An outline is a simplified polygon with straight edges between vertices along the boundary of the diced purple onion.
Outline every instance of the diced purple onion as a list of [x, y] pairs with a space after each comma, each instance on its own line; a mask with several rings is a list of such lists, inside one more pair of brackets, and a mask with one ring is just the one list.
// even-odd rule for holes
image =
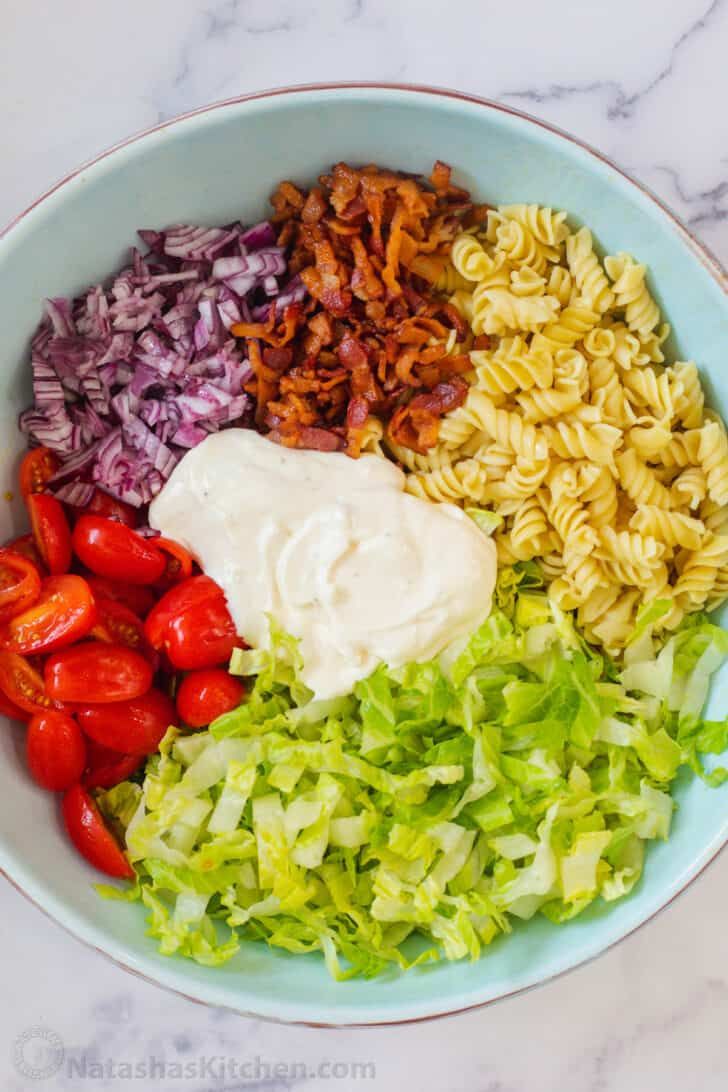
[[95, 490], [95, 486], [91, 483], [79, 481], [71, 481], [55, 490], [53, 494], [58, 500], [75, 507], [84, 507], [89, 504], [93, 497]]
[[46, 445], [63, 460], [48, 486], [63, 500], [81, 506], [89, 501], [96, 486], [134, 506], [146, 504], [160, 490], [185, 451], [222, 426], [250, 424], [252, 404], [243, 387], [254, 373], [229, 330], [235, 323], [266, 320], [273, 305], [279, 314], [286, 305], [303, 299], [306, 291], [298, 275], [285, 284], [286, 262], [272, 225], [265, 221], [244, 231], [239, 223], [216, 228], [180, 224], [163, 231], [139, 231], [149, 253], [132, 248], [130, 263], [105, 285], [94, 285], [74, 300], [57, 297], [45, 302], [45, 315], [31, 342], [34, 403], [19, 419], [20, 428], [33, 442]]
[[264, 221], [249, 228], [240, 235], [240, 243], [250, 251], [255, 251], [267, 247], [273, 246], [276, 240], [273, 226], [268, 221]]

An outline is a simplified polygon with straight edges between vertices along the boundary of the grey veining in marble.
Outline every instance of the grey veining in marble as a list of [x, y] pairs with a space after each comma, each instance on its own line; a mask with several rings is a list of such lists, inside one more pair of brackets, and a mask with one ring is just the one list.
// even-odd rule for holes
[[[728, 0], [560, 0], [497, 4], [490, 0], [170, 0], [128, 0], [123, 4], [88, 0], [0, 0], [0, 59], [2, 167], [0, 222], [5, 222], [64, 172], [125, 135], [202, 103], [263, 87], [339, 79], [394, 80], [450, 86], [509, 102], [570, 130], [609, 154], [668, 201], [723, 262], [728, 265]], [[0, 1087], [15, 1092], [44, 1088], [66, 1091], [156, 1087], [174, 1092], [311, 1089], [418, 1089], [427, 1092], [723, 1092], [728, 1081], [724, 1044], [728, 1015], [728, 861], [721, 860], [657, 920], [598, 961], [547, 987], [492, 1008], [434, 1024], [367, 1031], [318, 1031], [277, 1027], [193, 1005], [126, 974], [68, 937], [4, 883], [0, 883], [3, 947], [0, 966]], [[25, 1033], [39, 1026], [60, 1037], [66, 1062], [46, 1080], [23, 1077], [12, 1060], [16, 1047], [25, 1056], [40, 1041]], [[248, 1067], [231, 1075], [210, 1067], [216, 1058]], [[147, 1079], [130, 1075], [135, 1066], [166, 1066]], [[192, 1063], [187, 1078], [176, 1073], [187, 1063]]]

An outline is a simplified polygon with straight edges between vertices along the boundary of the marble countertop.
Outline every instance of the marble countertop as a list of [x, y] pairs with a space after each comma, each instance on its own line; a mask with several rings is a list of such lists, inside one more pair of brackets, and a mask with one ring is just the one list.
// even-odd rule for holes
[[[660, 194], [728, 266], [728, 80], [728, 0], [610, 0], [522, 0], [518, 5], [479, 0], [301, 0], [128, 0], [122, 5], [89, 0], [1, 0], [0, 71], [2, 77], [0, 222], [5, 222], [66, 171], [123, 136], [206, 102], [269, 86], [341, 79], [374, 79], [451, 86], [507, 102], [554, 122], [596, 145]], [[701, 1092], [724, 1090], [728, 1071], [722, 1044], [728, 1015], [728, 859], [722, 858], [658, 919], [598, 961], [544, 988], [484, 1010], [432, 1024], [367, 1031], [329, 1031], [279, 1027], [194, 1005], [128, 975], [69, 937], [4, 882], [0, 882], [0, 913], [4, 938], [0, 1000], [0, 1086], [12, 1092], [41, 1087], [68, 1090], [148, 1086], [189, 1092], [373, 1087], [389, 1092], [407, 1085], [429, 1092], [678, 1092], [687, 1084]], [[28, 1052], [36, 1026], [48, 1028], [89, 1061], [86, 1072], [34, 1080], [17, 1072], [13, 1051]], [[232, 1078], [220, 1064], [225, 1057], [248, 1063]], [[153, 1067], [147, 1080], [135, 1064]]]

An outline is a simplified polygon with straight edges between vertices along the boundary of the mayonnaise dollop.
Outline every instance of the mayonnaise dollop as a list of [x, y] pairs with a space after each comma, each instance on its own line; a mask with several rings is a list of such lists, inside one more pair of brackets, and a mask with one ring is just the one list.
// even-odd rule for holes
[[255, 647], [267, 647], [269, 614], [300, 641], [304, 664], [302, 679], [322, 699], [346, 693], [384, 661], [391, 667], [432, 658], [451, 643], [475, 630], [490, 613], [496, 570], [495, 544], [456, 506], [423, 501], [404, 492], [404, 475], [394, 464], [371, 454], [355, 460], [343, 454], [286, 449], [249, 430], [234, 429], [211, 435], [183, 458], [150, 508], [150, 525], [184, 545], [197, 557], [204, 571], [222, 587], [239, 634]]

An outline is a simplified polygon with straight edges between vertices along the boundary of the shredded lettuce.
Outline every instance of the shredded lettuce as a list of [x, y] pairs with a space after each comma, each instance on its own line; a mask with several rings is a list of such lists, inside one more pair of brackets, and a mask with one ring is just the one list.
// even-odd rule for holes
[[335, 978], [376, 975], [393, 963], [404, 968], [424, 960], [474, 958], [499, 935], [509, 933], [512, 919], [542, 913], [554, 922], [567, 922], [600, 897], [609, 902], [627, 895], [640, 880], [647, 841], [668, 838], [674, 810], [668, 787], [684, 765], [715, 785], [728, 779], [728, 770], [704, 769], [700, 755], [721, 753], [728, 745], [728, 722], [700, 719], [710, 677], [728, 653], [728, 636], [702, 616], [692, 618], [661, 646], [653, 630], [662, 613], [661, 604], [643, 614], [621, 668], [586, 644], [570, 616], [548, 604], [536, 566], [524, 565], [500, 571], [493, 614], [466, 644], [438, 660], [391, 670], [382, 665], [347, 697], [318, 703], [301, 683], [297, 641], [271, 624], [271, 651], [235, 651], [230, 670], [256, 678], [246, 703], [194, 735], [171, 728], [147, 767], [143, 786], [125, 783], [99, 796], [100, 807], [124, 836], [138, 879], [130, 889], [104, 888], [105, 895], [141, 900], [149, 912], [149, 931], [164, 952], [218, 965], [231, 958], [245, 939], [258, 939], [291, 952], [320, 951]]

